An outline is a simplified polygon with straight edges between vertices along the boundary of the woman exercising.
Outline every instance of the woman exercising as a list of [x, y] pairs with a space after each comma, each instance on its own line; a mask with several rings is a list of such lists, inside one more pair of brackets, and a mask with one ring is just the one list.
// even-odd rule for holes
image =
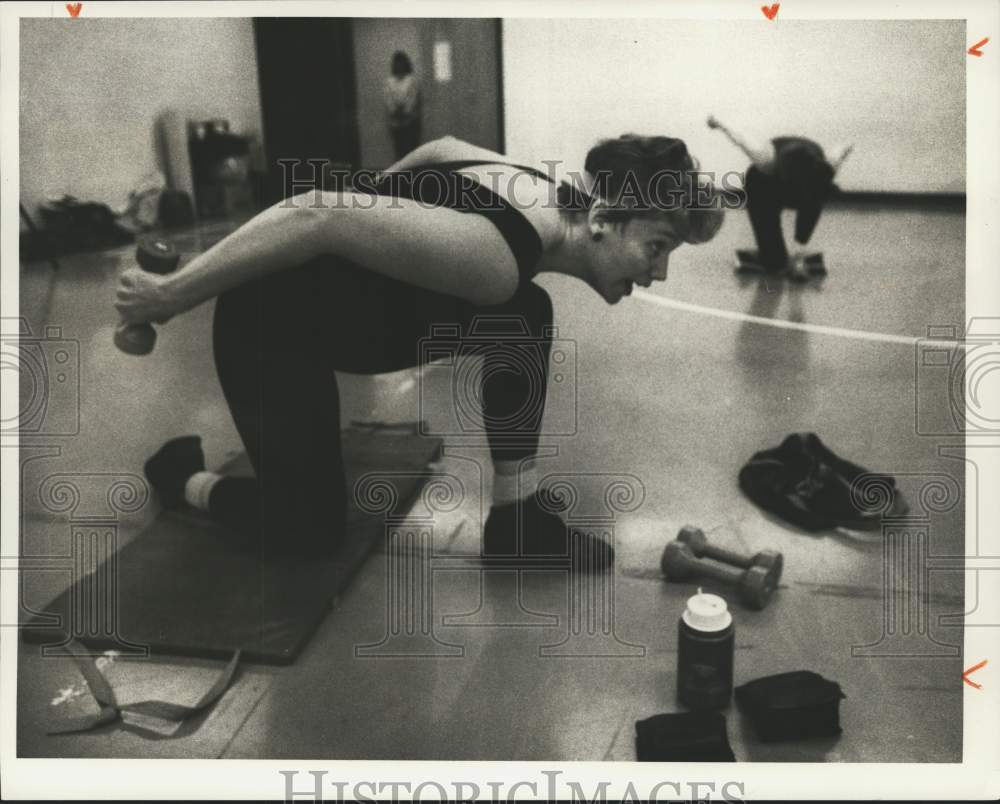
[[[495, 474], [494, 501], [484, 529], [484, 555], [572, 555], [579, 550], [589, 570], [609, 568], [614, 549], [603, 541], [573, 531], [540, 504], [534, 462], [544, 406], [554, 311], [548, 293], [531, 280], [542, 271], [564, 273], [585, 281], [610, 304], [667, 276], [669, 254], [683, 243], [702, 243], [714, 236], [722, 221], [721, 211], [694, 207], [696, 164], [681, 139], [626, 135], [600, 143], [587, 154], [584, 175], [560, 182], [541, 170], [509, 164], [503, 155], [447, 137], [423, 145], [384, 172], [372, 188], [298, 195], [270, 208], [171, 275], [160, 276], [132, 267], [120, 276], [116, 307], [125, 322], [161, 322], [216, 296], [212, 342], [218, 375], [235, 423], [256, 473], [254, 479], [225, 477], [206, 471], [199, 437], [189, 436], [168, 441], [146, 464], [146, 476], [167, 507], [187, 502], [240, 533], [260, 538], [259, 550], [325, 555], [336, 552], [349, 501], [342, 462], [338, 390], [334, 370], [366, 374], [390, 372], [421, 364], [420, 343], [438, 325], [456, 326], [465, 334], [476, 316], [513, 318], [538, 348], [523, 350], [525, 335], [493, 334], [482, 373], [482, 407]], [[526, 369], [517, 375], [502, 368], [512, 362]], [[517, 350], [517, 361], [504, 361], [509, 350]]]
[[810, 239], [826, 202], [836, 189], [833, 178], [852, 150], [852, 146], [845, 147], [832, 162], [828, 161], [821, 147], [811, 140], [800, 137], [778, 137], [771, 140], [770, 148], [753, 146], [714, 117], [709, 115], [706, 125], [720, 131], [752, 160], [744, 181], [747, 208], [758, 247], [757, 254], [740, 252], [741, 258], [745, 256], [767, 273], [786, 273], [794, 279], [806, 279], [806, 274], [798, 259], [790, 260], [782, 234], [781, 213], [782, 209], [796, 209], [795, 241], [804, 246]]

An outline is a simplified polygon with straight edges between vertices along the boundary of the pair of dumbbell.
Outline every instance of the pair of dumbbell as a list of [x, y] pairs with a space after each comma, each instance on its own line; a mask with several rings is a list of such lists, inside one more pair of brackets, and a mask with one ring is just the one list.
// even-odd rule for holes
[[764, 609], [780, 580], [783, 567], [783, 557], [781, 553], [769, 550], [762, 551], [751, 556], [738, 553], [713, 545], [701, 530], [692, 526], [684, 526], [675, 540], [667, 544], [661, 560], [661, 566], [665, 578], [671, 581], [685, 581], [700, 577], [707, 577], [737, 585], [742, 600], [749, 608]]
[[[166, 274], [175, 270], [181, 257], [171, 244], [166, 239], [155, 237], [143, 237], [137, 245], [136, 259], [141, 268], [152, 273]], [[149, 323], [131, 324], [122, 323], [115, 329], [114, 342], [119, 349], [129, 354], [139, 356], [148, 354], [153, 350], [156, 340], [156, 331]]]

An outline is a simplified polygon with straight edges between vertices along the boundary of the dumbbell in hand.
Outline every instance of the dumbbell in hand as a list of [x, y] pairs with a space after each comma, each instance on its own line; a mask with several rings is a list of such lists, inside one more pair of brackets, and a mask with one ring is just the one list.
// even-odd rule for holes
[[[180, 256], [169, 242], [161, 238], [153, 237], [143, 237], [137, 245], [136, 259], [142, 269], [152, 273], [167, 274], [176, 269]], [[123, 322], [115, 329], [114, 340], [117, 347], [128, 354], [140, 356], [148, 354], [153, 350], [156, 339], [156, 332], [150, 323], [136, 323], [128, 324]]]
[[661, 567], [666, 578], [671, 581], [686, 581], [700, 576], [712, 578], [738, 586], [743, 603], [752, 609], [764, 609], [778, 583], [773, 572], [760, 566], [752, 566], [741, 571], [733, 569], [696, 557], [688, 545], [676, 540], [667, 544], [661, 560]]

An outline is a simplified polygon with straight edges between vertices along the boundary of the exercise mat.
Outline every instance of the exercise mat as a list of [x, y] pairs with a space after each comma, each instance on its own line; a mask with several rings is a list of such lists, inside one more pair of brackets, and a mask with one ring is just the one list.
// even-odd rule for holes
[[[54, 647], [68, 644], [72, 638], [91, 649], [114, 649], [126, 655], [150, 653], [228, 659], [239, 649], [242, 661], [288, 665], [297, 656], [331, 606], [373, 550], [385, 541], [385, 514], [361, 511], [351, 499], [343, 547], [327, 560], [289, 556], [262, 557], [256, 552], [236, 547], [224, 529], [197, 511], [162, 511], [147, 528], [90, 574], [84, 575], [40, 611], [22, 615], [21, 633], [26, 641]], [[368, 473], [378, 473], [396, 488], [394, 516], [406, 511], [423, 485], [427, 464], [438, 457], [442, 441], [393, 428], [346, 429], [343, 433], [344, 464], [349, 487]], [[245, 455], [226, 468], [228, 474], [251, 473]]]

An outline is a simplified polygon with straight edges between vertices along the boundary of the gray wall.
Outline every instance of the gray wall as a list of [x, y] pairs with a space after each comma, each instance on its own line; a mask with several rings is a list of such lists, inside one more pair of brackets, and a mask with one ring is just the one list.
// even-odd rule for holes
[[117, 207], [145, 174], [159, 167], [154, 137], [154, 119], [169, 108], [193, 117], [228, 118], [233, 132], [260, 135], [261, 120], [255, 51], [251, 19], [206, 18], [82, 19], [25, 19], [21, 21], [20, 60], [20, 123], [21, 201], [31, 210], [49, 196], [73, 195]]
[[753, 8], [760, 20], [718, 21], [652, 19], [510, 19], [503, 22], [505, 109], [508, 152], [517, 159], [566, 159], [571, 169], [581, 168], [587, 149], [598, 139], [630, 132], [673, 135], [686, 140], [706, 171], [745, 170], [747, 160], [717, 132], [709, 131], [703, 122], [710, 112], [748, 137], [764, 142], [782, 133], [812, 137], [829, 151], [839, 143], [854, 142], [856, 148], [837, 179], [845, 190], [920, 192], [963, 192], [965, 187], [965, 71], [968, 58], [964, 20], [767, 21]]

